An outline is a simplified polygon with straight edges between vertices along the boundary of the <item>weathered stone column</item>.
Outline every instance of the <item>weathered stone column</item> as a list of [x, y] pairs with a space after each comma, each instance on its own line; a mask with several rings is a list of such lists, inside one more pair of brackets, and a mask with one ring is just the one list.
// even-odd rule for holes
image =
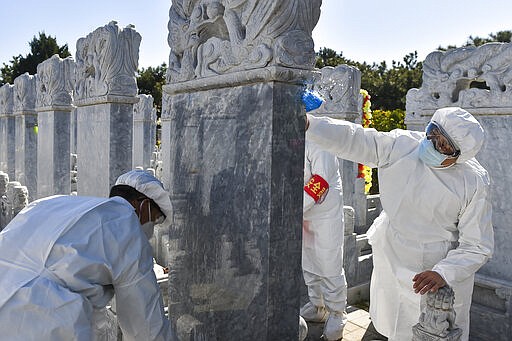
[[6, 197], [7, 185], [9, 182], [9, 177], [7, 173], [0, 171], [0, 232], [7, 224], [7, 212]]
[[0, 89], [0, 171], [7, 173], [13, 179], [15, 175], [15, 119], [13, 115], [14, 106], [13, 85], [5, 84]]
[[71, 112], [70, 123], [70, 153], [72, 154], [76, 154], [77, 152], [77, 108], [75, 107], [74, 106]]
[[114, 21], [107, 25], [99, 28], [85, 37], [77, 40], [75, 103], [77, 107], [77, 113], [78, 195], [107, 196], [110, 188], [119, 175], [131, 169], [132, 165], [132, 146], [133, 104], [137, 102], [137, 89], [135, 73], [137, 69], [138, 59], [138, 53], [141, 37], [131, 25], [121, 30]]
[[300, 97], [304, 80], [310, 78], [314, 62], [314, 49], [311, 32], [319, 17], [320, 0], [282, 1], [264, 0], [247, 3], [243, 1], [224, 6], [218, 1], [198, 4], [193, 8], [174, 1], [170, 11], [169, 32], [170, 56], [168, 78], [163, 102], [162, 139], [163, 181], [170, 191], [174, 207], [174, 222], [169, 235], [169, 314], [181, 340], [297, 340], [299, 331], [298, 320], [302, 280], [301, 265], [301, 248], [304, 136], [304, 110]]
[[37, 185], [38, 189], [37, 194], [38, 198], [58, 194], [70, 194], [71, 190], [70, 169], [70, 114], [73, 109], [72, 104], [72, 93], [74, 86], [74, 78], [75, 64], [72, 58], [62, 59], [55, 55], [37, 66], [37, 89], [36, 110], [38, 114], [38, 157], [37, 172], [38, 180]]
[[35, 110], [36, 94], [36, 76], [26, 73], [14, 79], [14, 105], [15, 127], [15, 175], [14, 180], [20, 182], [22, 185], [27, 187], [30, 202], [36, 197], [37, 190], [37, 114]]
[[512, 236], [510, 229], [512, 218], [512, 175], [510, 168], [512, 157], [512, 133], [512, 75], [511, 71], [512, 59], [512, 43], [492, 43], [476, 47], [465, 47], [444, 52], [436, 51], [429, 54], [423, 63], [423, 83], [421, 89], [410, 89], [407, 95], [407, 116], [428, 122], [436, 109], [448, 106], [457, 106], [468, 110], [482, 125], [486, 133], [486, 141], [476, 158], [488, 171], [491, 179], [492, 219], [495, 236], [495, 249], [492, 258], [476, 275], [471, 314], [470, 340], [509, 340], [512, 333], [512, 273], [510, 269], [512, 265]]
[[145, 169], [150, 168], [152, 155], [155, 149], [155, 144], [156, 110], [153, 106], [153, 96], [142, 94], [137, 96], [139, 98], [139, 102], [134, 105], [133, 122], [133, 168], [138, 167]]

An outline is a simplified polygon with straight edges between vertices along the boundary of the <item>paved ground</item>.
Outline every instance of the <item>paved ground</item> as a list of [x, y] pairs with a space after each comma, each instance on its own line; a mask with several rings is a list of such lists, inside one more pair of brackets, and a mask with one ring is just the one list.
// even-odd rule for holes
[[[345, 327], [343, 334], [343, 341], [363, 341], [384, 340], [388, 340], [381, 335], [374, 329], [370, 319], [369, 313], [364, 309], [353, 307], [348, 307], [347, 310], [348, 323]], [[308, 323], [308, 336], [305, 341], [313, 341], [324, 340], [321, 338], [323, 327], [323, 323]]]

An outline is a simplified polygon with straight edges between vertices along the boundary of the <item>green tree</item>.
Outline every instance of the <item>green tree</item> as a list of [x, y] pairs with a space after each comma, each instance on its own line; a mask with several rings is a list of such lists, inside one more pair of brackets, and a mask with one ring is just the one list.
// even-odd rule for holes
[[44, 32], [40, 32], [38, 37], [34, 36], [32, 40], [29, 44], [31, 52], [25, 56], [19, 55], [13, 57], [9, 64], [3, 63], [3, 66], [0, 70], [1, 75], [0, 84], [13, 83], [14, 79], [26, 72], [30, 74], [36, 74], [37, 70], [37, 65], [57, 53], [62, 59], [71, 55], [68, 49], [68, 45], [59, 46], [55, 37], [47, 36]]
[[[466, 42], [463, 46], [480, 46], [487, 43], [494, 42], [508, 43], [512, 42], [512, 33], [511, 29], [506, 31], [499, 31], [496, 33], [490, 33], [488, 36], [484, 38], [476, 36], [477, 37], [469, 36]], [[444, 51], [457, 48], [457, 45], [450, 45], [446, 47], [438, 46], [438, 50]]]
[[167, 67], [165, 63], [162, 63], [160, 66], [154, 67], [143, 68], [138, 71], [137, 84], [139, 89], [139, 93], [144, 94], [151, 95], [154, 99], [154, 104], [157, 110], [157, 115], [159, 118], [161, 114], [162, 96], [162, 87], [165, 83], [165, 76], [167, 71]]
[[342, 53], [338, 54], [335, 50], [328, 48], [321, 48], [316, 54], [316, 68], [322, 68], [326, 66], [336, 66], [342, 64], [347, 64], [352, 65], [354, 62], [347, 59], [342, 56]]

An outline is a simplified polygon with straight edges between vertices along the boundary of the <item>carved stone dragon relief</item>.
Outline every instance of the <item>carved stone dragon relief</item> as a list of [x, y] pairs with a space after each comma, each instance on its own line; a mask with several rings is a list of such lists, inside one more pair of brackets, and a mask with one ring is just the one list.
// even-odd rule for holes
[[311, 70], [315, 62], [314, 44], [310, 34], [319, 20], [321, 0], [178, 0], [173, 2], [169, 14], [168, 33], [168, 43], [171, 48], [167, 78], [167, 83], [175, 83], [222, 74], [274, 65]]
[[421, 88], [408, 90], [407, 99], [407, 114], [412, 115], [416, 112], [427, 109], [434, 109], [446, 106], [458, 106], [466, 108], [493, 107], [512, 107], [512, 43], [489, 43], [477, 47], [473, 46], [459, 48], [446, 51], [434, 51], [428, 55], [423, 63], [423, 82]]

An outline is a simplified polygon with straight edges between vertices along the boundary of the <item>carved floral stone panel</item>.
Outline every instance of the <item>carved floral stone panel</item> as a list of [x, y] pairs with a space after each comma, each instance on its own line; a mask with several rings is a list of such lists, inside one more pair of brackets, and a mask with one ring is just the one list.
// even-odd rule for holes
[[9, 84], [6, 84], [0, 87], [0, 116], [5, 115], [11, 115], [13, 112], [14, 107], [13, 92], [13, 85]]
[[134, 120], [151, 120], [154, 118], [156, 121], [156, 110], [153, 105], [154, 101], [153, 96], [144, 94], [138, 95], [139, 101], [134, 106]]
[[30, 75], [27, 73], [19, 76], [14, 80], [14, 113], [25, 112], [31, 112], [35, 111], [36, 93], [36, 75]]
[[137, 92], [136, 76], [141, 38], [140, 34], [134, 30], [134, 26], [130, 25], [123, 29], [118, 28], [117, 22], [113, 21], [107, 25], [99, 28], [77, 41], [76, 62], [76, 73], [75, 100], [80, 100], [110, 95], [117, 96], [136, 96]]
[[40, 108], [56, 106], [71, 106], [72, 102], [72, 95], [74, 87], [75, 68], [75, 64], [72, 58], [68, 57], [62, 60], [57, 54], [37, 65], [37, 75], [38, 75], [36, 83], [37, 92], [36, 107]]

